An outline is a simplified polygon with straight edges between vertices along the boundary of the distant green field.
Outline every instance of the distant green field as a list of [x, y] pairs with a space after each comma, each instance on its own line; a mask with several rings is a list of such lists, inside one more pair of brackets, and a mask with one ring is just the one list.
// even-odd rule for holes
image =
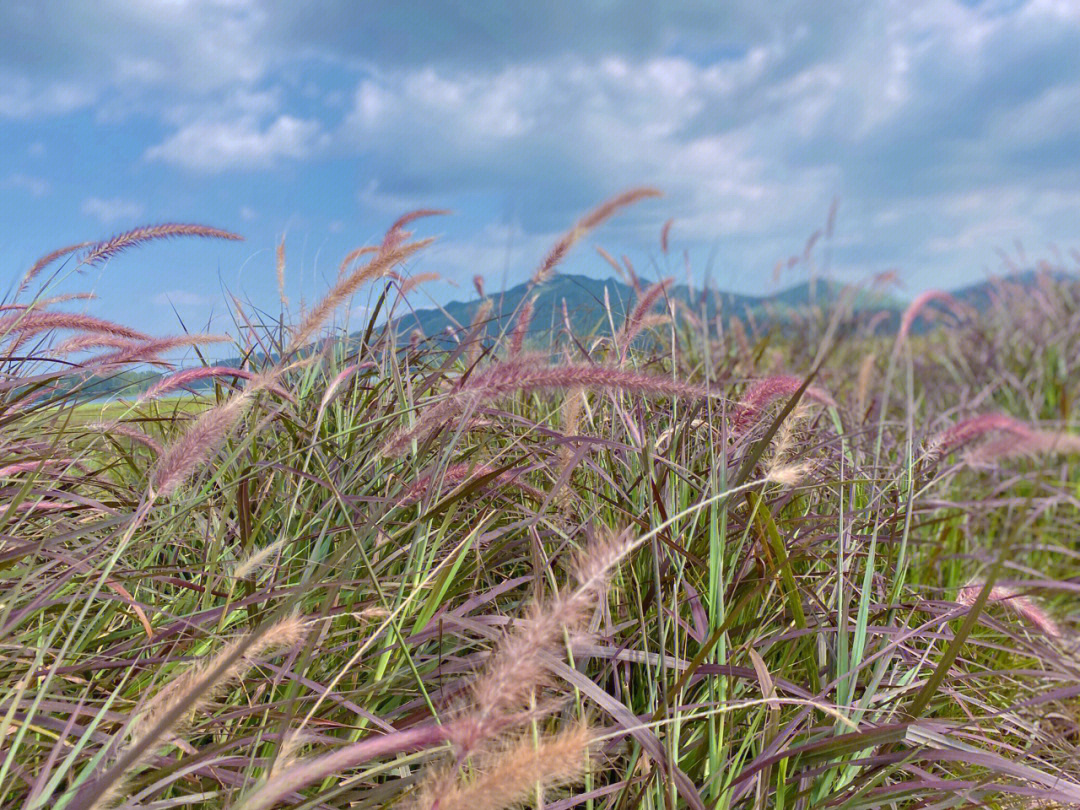
[[139, 403], [135, 400], [112, 400], [105, 402], [92, 402], [82, 403], [75, 406], [74, 420], [79, 423], [106, 422], [143, 417], [163, 418], [175, 413], [196, 413], [213, 404], [214, 400], [211, 396], [184, 395], [186, 396], [166, 398], [149, 403]]

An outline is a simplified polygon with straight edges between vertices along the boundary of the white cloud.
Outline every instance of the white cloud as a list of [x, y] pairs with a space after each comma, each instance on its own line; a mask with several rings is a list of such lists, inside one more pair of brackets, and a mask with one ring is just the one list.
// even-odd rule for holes
[[107, 199], [96, 197], [91, 197], [84, 200], [80, 210], [85, 215], [96, 218], [102, 223], [107, 225], [124, 220], [133, 220], [143, 215], [144, 205], [134, 201], [118, 197]]
[[32, 196], [38, 198], [45, 196], [51, 191], [51, 184], [45, 179], [38, 177], [20, 173], [16, 173], [9, 176], [3, 183], [4, 187], [23, 189]]
[[46, 116], [63, 115], [89, 106], [97, 99], [97, 93], [92, 89], [76, 81], [50, 81], [42, 82], [0, 71], [0, 118], [30, 119]]
[[319, 143], [320, 124], [316, 121], [304, 120], [288, 115], [282, 115], [266, 126], [260, 126], [255, 118], [247, 116], [231, 121], [214, 121], [194, 122], [182, 128], [163, 142], [146, 150], [145, 159], [158, 160], [194, 171], [212, 173], [233, 169], [260, 169], [274, 167], [282, 158], [301, 159], [309, 156]]
[[240, 207], [239, 214], [241, 219], [247, 222], [254, 221], [258, 216], [257, 212], [252, 208], [246, 205]]
[[[816, 99], [836, 84], [832, 74], [792, 80], [783, 85], [784, 104], [768, 101], [764, 81], [783, 56], [783, 46], [750, 48], [744, 55], [703, 66], [682, 58], [666, 57], [634, 62], [612, 56], [593, 61], [569, 59], [511, 67], [495, 73], [459, 72], [444, 75], [433, 68], [363, 79], [356, 89], [353, 108], [335, 137], [371, 155], [386, 175], [360, 192], [361, 203], [372, 209], [404, 211], [419, 194], [394, 191], [402, 187], [427, 189], [428, 195], [532, 184], [538, 195], [550, 191], [549, 208], [563, 212], [563, 222], [583, 207], [626, 185], [654, 182], [670, 194], [663, 210], [685, 217], [684, 232], [695, 237], [775, 228], [813, 212], [829, 199], [839, 178], [832, 166], [812, 166], [780, 173], [758, 141], [799, 103], [806, 105], [804, 130], [814, 128], [829, 106]], [[749, 118], [734, 115], [742, 100], [758, 95], [765, 108]], [[655, 215], [642, 215], [649, 228], [659, 226]], [[577, 198], [559, 199], [568, 188]]]
[[[558, 0], [500, 16], [497, 2], [475, 1], [467, 14], [447, 7], [418, 22], [400, 3], [374, 3], [363, 12], [347, 2], [297, 4], [274, 0], [179, 0], [153, 5], [130, 0], [101, 0], [100, 7], [52, 0], [39, 4], [0, 4], [0, 24], [14, 45], [0, 53], [0, 117], [37, 118], [91, 108], [99, 121], [130, 122], [134, 111], [164, 125], [166, 134], [141, 152], [146, 159], [201, 173], [272, 169], [295, 161], [354, 158], [363, 213], [392, 216], [421, 205], [504, 205], [521, 219], [524, 241], [545, 240], [590, 205], [625, 186], [651, 182], [669, 193], [663, 202], [633, 208], [610, 227], [651, 247], [660, 221], [674, 215], [688, 243], [722, 238], [725, 261], [746, 265], [798, 248], [838, 192], [845, 201], [842, 216], [868, 232], [862, 244], [887, 261], [943, 265], [995, 238], [1068, 239], [1072, 233], [1060, 201], [1080, 185], [1080, 167], [1072, 144], [1080, 133], [1080, 8], [1068, 0], [927, 0], [915, 4], [882, 0], [847, 6], [784, 4], [780, 13], [751, 2]], [[500, 246], [477, 234], [477, 255], [444, 256], [450, 264], [493, 258]], [[46, 25], [49, 17], [64, 21], [58, 32]], [[371, 26], [352, 26], [362, 13]]]
[[1069, 138], [1075, 143], [1080, 136], [1080, 82], [1051, 87], [1032, 100], [1025, 102], [997, 117], [992, 126], [991, 132], [996, 141], [1007, 145], [1014, 150], [1041, 146], [1059, 139]]

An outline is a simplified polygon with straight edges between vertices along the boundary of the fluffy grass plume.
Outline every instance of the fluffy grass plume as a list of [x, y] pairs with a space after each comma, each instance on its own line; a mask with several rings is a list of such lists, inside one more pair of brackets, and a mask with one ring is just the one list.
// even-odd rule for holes
[[959, 303], [950, 293], [939, 290], [929, 290], [915, 297], [903, 312], [897, 337], [897, 345], [901, 344], [906, 340], [915, 321], [922, 313], [929, 304], [936, 302], [944, 304], [959, 317], [963, 313]]
[[40, 257], [28, 270], [21, 281], [17, 293], [23, 292], [42, 270], [59, 259], [90, 246], [93, 242], [84, 241], [66, 246], [52, 251]]
[[537, 795], [537, 791], [574, 784], [583, 774], [590, 743], [590, 728], [584, 724], [536, 741], [524, 736], [497, 753], [485, 757], [477, 767], [479, 773], [465, 780], [456, 780], [452, 771], [435, 776], [420, 791], [420, 795], [406, 806], [414, 810], [499, 810], [516, 806]]
[[[245, 652], [230, 664], [215, 678], [208, 680], [208, 676], [223, 666], [226, 660], [233, 657], [245, 641], [242, 637], [231, 641], [214, 655], [190, 666], [147, 701], [141, 712], [134, 717], [127, 730], [128, 741], [124, 747], [142, 744], [162, 718], [180, 705], [187, 704], [186, 712], [182, 719], [172, 723], [166, 733], [167, 737], [183, 734], [197, 715], [203, 711], [232, 684], [240, 680], [253, 665], [255, 659], [272, 650], [294, 646], [305, 636], [304, 622], [297, 618], [289, 618], [281, 621], [247, 645]], [[93, 810], [112, 807], [123, 798], [129, 783], [124, 778], [115, 782], [92, 805]], [[154, 751], [149, 747], [143, 757], [136, 759], [128, 772], [138, 769]]]
[[[661, 315], [662, 295], [632, 268], [670, 264], [665, 250], [610, 261], [638, 295], [621, 319], [615, 301], [589, 325], [571, 291], [551, 300], [525, 283], [522, 297], [480, 295], [518, 310], [474, 348], [463, 344], [469, 323], [424, 337], [408, 305], [415, 211], [348, 262], [322, 302], [267, 312], [234, 299], [233, 363], [158, 373], [155, 364], [206, 336], [148, 334], [59, 312], [76, 273], [39, 272], [30, 295], [0, 303], [8, 350], [0, 354], [0, 627], [0, 807], [83, 809], [122, 798], [131, 807], [561, 807], [755, 810], [760, 807], [1080, 806], [1074, 665], [1080, 378], [1080, 285], [1058, 254], [1041, 275], [990, 280], [980, 306], [904, 334], [903, 353], [880, 326], [904, 319], [883, 295], [868, 312], [847, 306], [854, 294], [878, 295], [873, 278], [834, 298], [835, 285], [820, 284], [813, 305], [731, 308], [725, 295], [691, 288]], [[781, 265], [825, 279], [833, 229], [830, 223]], [[365, 312], [325, 339], [324, 329], [365, 282], [377, 280]], [[296, 637], [278, 621], [305, 615], [304, 645], [275, 656], [263, 645]], [[556, 329], [526, 334], [530, 308], [554, 314]], [[776, 416], [812, 373], [814, 385], [779, 425]], [[623, 196], [577, 224], [590, 227], [632, 200]], [[626, 338], [666, 319], [645, 341]], [[583, 234], [572, 229], [556, 260]]]
[[287, 309], [289, 305], [289, 301], [285, 293], [285, 268], [286, 264], [285, 239], [284, 234], [277, 246], [275, 253], [275, 267], [279, 298], [283, 308]]
[[115, 323], [91, 316], [75, 313], [53, 312], [30, 312], [25, 314], [19, 313], [0, 317], [0, 336], [14, 333], [23, 338], [49, 331], [61, 330], [76, 331], [101, 335], [106, 335], [134, 340], [148, 340], [147, 336], [140, 332]]
[[126, 347], [119, 348], [112, 352], [94, 357], [88, 364], [95, 366], [107, 366], [143, 362], [161, 362], [159, 355], [182, 348], [232, 342], [228, 336], [218, 335], [195, 334], [143, 340]]
[[929, 443], [928, 454], [934, 457], [941, 456], [961, 448], [992, 433], [1006, 433], [1011, 435], [1017, 440], [1021, 442], [1033, 439], [1037, 433], [1030, 426], [1008, 415], [997, 413], [976, 416], [963, 420], [934, 436]]
[[336, 310], [365, 283], [389, 273], [393, 268], [430, 243], [432, 239], [426, 239], [376, 252], [370, 261], [358, 268], [349, 271], [308, 314], [293, 337], [293, 346], [300, 347], [305, 346]]
[[147, 389], [140, 398], [144, 400], [153, 399], [188, 386], [200, 380], [230, 377], [236, 379], [250, 380], [255, 376], [252, 372], [241, 369], [225, 366], [206, 366], [182, 371], [161, 378]]
[[80, 265], [93, 266], [105, 262], [126, 250], [154, 241], [184, 237], [192, 237], [242, 241], [243, 237], [234, 233], [205, 225], [178, 223], [164, 223], [138, 227], [93, 244], [79, 262]]
[[[794, 395], [803, 384], [803, 379], [790, 375], [780, 375], [756, 381], [749, 386], [735, 407], [733, 425], [737, 432], [744, 431], [753, 425], [761, 416], [764, 409], [778, 399]], [[803, 395], [808, 399], [830, 407], [836, 407], [836, 402], [828, 393], [815, 386], [808, 386]]]
[[567, 232], [557, 241], [534, 272], [531, 284], [538, 285], [549, 279], [573, 246], [587, 233], [614, 215], [620, 210], [644, 199], [662, 196], [661, 192], [653, 188], [641, 187], [628, 190], [608, 200], [585, 215]]
[[[1044, 609], [1039, 606], [1033, 599], [1010, 587], [996, 585], [991, 587], [987, 601], [991, 603], [999, 603], [1013, 611], [1050, 639], [1059, 639], [1063, 636], [1060, 628]], [[957, 601], [966, 607], [972, 607], [984, 586], [976, 582], [963, 587], [958, 592]]]
[[629, 315], [625, 324], [616, 338], [616, 343], [619, 347], [620, 353], [624, 355], [635, 337], [641, 333], [646, 326], [646, 320], [651, 311], [666, 294], [673, 280], [669, 278], [649, 286], [638, 296], [638, 300], [634, 308]]
[[422, 440], [467, 408], [477, 406], [510, 394], [540, 391], [581, 389], [613, 391], [657, 397], [683, 397], [694, 401], [711, 396], [709, 389], [703, 386], [622, 369], [587, 364], [547, 365], [535, 359], [507, 360], [472, 378], [463, 386], [422, 413], [415, 426], [399, 431], [384, 445], [383, 453], [390, 456], [399, 455], [407, 450], [411, 442]]
[[523, 301], [510, 336], [508, 356], [514, 357], [520, 355], [523, 349], [525, 340], [528, 335], [534, 312], [535, 299], [531, 295]]
[[153, 491], [159, 496], [168, 496], [182, 484], [204, 464], [221, 445], [236, 426], [250, 404], [251, 392], [245, 389], [222, 404], [204, 411], [182, 435], [162, 452], [152, 472], [150, 480]]

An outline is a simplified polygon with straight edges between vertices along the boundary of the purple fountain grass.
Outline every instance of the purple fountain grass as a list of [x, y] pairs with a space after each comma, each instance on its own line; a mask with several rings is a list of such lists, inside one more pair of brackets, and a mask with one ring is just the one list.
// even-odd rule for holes
[[959, 302], [949, 293], [939, 290], [927, 290], [916, 297], [905, 310], [902, 316], [900, 326], [896, 340], [898, 346], [906, 340], [915, 321], [927, 305], [935, 301], [945, 304], [958, 318], [963, 314], [963, 310]]
[[[574, 569], [578, 585], [533, 606], [527, 619], [515, 623], [507, 632], [468, 692], [471, 699], [460, 707], [457, 716], [435, 723], [375, 736], [324, 755], [309, 758], [275, 774], [240, 804], [240, 810], [268, 810], [283, 798], [307, 786], [374, 759], [409, 751], [422, 751], [451, 741], [459, 752], [458, 762], [476, 752], [489, 754], [479, 759], [499, 767], [486, 771], [494, 775], [501, 769], [503, 782], [488, 781], [479, 784], [502, 787], [501, 796], [512, 785], [520, 785], [526, 776], [535, 787], [537, 777], [549, 781], [579, 773], [592, 737], [586, 725], [579, 724], [560, 735], [542, 738], [543, 746], [530, 739], [535, 756], [528, 757], [516, 739], [514, 744], [486, 748], [508, 729], [519, 728], [551, 711], [530, 707], [527, 697], [542, 683], [550, 680], [544, 659], [549, 655], [557, 655], [566, 632], [580, 633], [591, 610], [603, 596], [614, 569], [631, 547], [630, 534], [607, 534], [587, 546], [576, 558]], [[457, 791], [457, 769], [435, 769], [424, 783], [425, 788], [440, 784]], [[463, 785], [460, 793], [445, 792], [446, 799], [470, 795]], [[471, 794], [473, 800], [495, 795], [487, 791]]]
[[[733, 417], [733, 430], [737, 433], [745, 431], [758, 419], [765, 408], [777, 399], [793, 395], [803, 385], [803, 380], [797, 376], [781, 375], [756, 381], [749, 387], [735, 407]], [[827, 392], [814, 386], [808, 386], [803, 395], [808, 399], [830, 407], [836, 407], [836, 402]]]
[[375, 368], [375, 363], [370, 361], [366, 361], [361, 363], [355, 363], [348, 365], [339, 372], [331, 381], [328, 385], [321, 399], [318, 411], [320, 415], [324, 412], [327, 406], [333, 398], [339, 387], [360, 370]]
[[[212, 684], [202, 684], [206, 674], [215, 670], [221, 662], [230, 657], [244, 641], [243, 636], [233, 639], [212, 656], [198, 661], [168, 683], [148, 702], [129, 726], [129, 735], [133, 741], [142, 738], [172, 706], [198, 691], [198, 697], [191, 707], [189, 717], [209, 705], [226, 685], [241, 678], [253, 665], [255, 659], [271, 650], [294, 647], [306, 636], [304, 621], [297, 617], [289, 617], [280, 621], [250, 644], [244, 654], [238, 658]], [[177, 723], [171, 730], [176, 733], [185, 723]]]
[[991, 413], [968, 418], [937, 434], [929, 441], [927, 453], [930, 458], [937, 458], [943, 456], [991, 433], [998, 432], [1007, 433], [1022, 441], [1034, 439], [1037, 432], [1028, 425], [1010, 416], [999, 413]]
[[486, 324], [490, 318], [491, 313], [493, 309], [493, 301], [489, 298], [485, 298], [480, 303], [473, 315], [470, 321], [469, 331], [471, 332], [475, 330], [479, 327]]
[[57, 330], [79, 331], [113, 336], [137, 340], [147, 340], [149, 336], [124, 326], [92, 316], [74, 313], [54, 312], [31, 312], [25, 314], [17, 313], [0, 317], [0, 336], [11, 333], [18, 333], [22, 338], [48, 331]]
[[395, 503], [396, 507], [405, 507], [421, 501], [440, 481], [443, 487], [452, 489], [467, 480], [485, 475], [492, 472], [492, 468], [484, 464], [478, 465], [465, 463], [448, 466], [440, 476], [438, 470], [433, 471], [422, 476], [406, 487]]
[[[991, 587], [987, 602], [1000, 603], [1012, 610], [1038, 630], [1051, 639], [1058, 640], [1062, 638], [1062, 632], [1054, 620], [1032, 599], [1024, 595], [1017, 589], [1005, 586], [996, 585]], [[956, 602], [970, 609], [985, 585], [976, 582], [960, 588]]]
[[877, 352], [868, 352], [863, 358], [860, 364], [859, 372], [857, 378], [855, 398], [856, 408], [856, 413], [861, 417], [865, 413], [868, 393], [877, 358]]
[[891, 316], [891, 312], [887, 310], [884, 310], [877, 312], [866, 321], [865, 330], [870, 335], [874, 335], [878, 326]]
[[484, 277], [480, 274], [475, 274], [473, 277], [473, 284], [480, 298], [485, 298], [484, 286]]
[[197, 334], [148, 339], [103, 355], [96, 356], [87, 361], [86, 365], [99, 368], [116, 365], [140, 362], [164, 363], [158, 358], [161, 354], [178, 349], [216, 343], [231, 342], [233, 338], [223, 335]]
[[475, 363], [483, 346], [483, 341], [486, 334], [486, 327], [491, 315], [494, 304], [490, 298], [485, 298], [481, 302], [471, 320], [468, 334], [472, 337], [466, 353], [466, 365], [470, 367]]
[[778, 284], [785, 266], [785, 261], [782, 259], [778, 259], [774, 265], [772, 273], [772, 280], [774, 284]]
[[534, 272], [530, 284], [535, 286], [548, 280], [573, 246], [587, 233], [611, 217], [621, 209], [644, 199], [663, 196], [657, 189], [641, 187], [628, 190], [610, 199], [588, 213], [557, 241]]
[[[673, 298], [672, 302], [680, 313], [681, 317], [691, 324], [695, 329], [700, 330], [704, 329], [704, 323], [697, 313], [695, 313], [690, 304], [679, 298]], [[644, 321], [644, 328], [650, 328], [651, 326], [658, 325], [663, 322], [670, 322], [670, 316], [665, 314], [661, 314], [648, 317]]]
[[465, 781], [458, 780], [456, 768], [446, 768], [428, 778], [414, 801], [406, 805], [411, 810], [497, 810], [518, 805], [536, 796], [538, 789], [548, 789], [570, 785], [578, 782], [584, 771], [593, 732], [587, 724], [581, 723], [565, 731], [535, 739], [530, 735], [525, 735], [482, 758], [472, 766], [478, 773]]
[[629, 283], [624, 269], [614, 257], [606, 250], [601, 246], [597, 245], [595, 248], [596, 252], [610, 265], [615, 272], [616, 276], [627, 283]]
[[443, 725], [426, 725], [375, 736], [341, 748], [331, 753], [299, 760], [291, 767], [278, 771], [261, 787], [247, 797], [239, 806], [239, 810], [269, 810], [284, 798], [310, 785], [379, 757], [406, 752], [421, 751], [445, 743], [458, 730], [451, 722]]
[[802, 256], [802, 260], [804, 263], [809, 262], [810, 257], [815, 246], [823, 234], [822, 230], [818, 229], [811, 234], [804, 245]]
[[628, 532], [618, 534], [606, 533], [577, 555], [574, 564], [574, 573], [578, 584], [576, 588], [568, 588], [556, 596], [533, 603], [525, 619], [518, 621], [503, 637], [485, 668], [470, 687], [471, 700], [464, 708], [462, 734], [454, 740], [462, 755], [467, 755], [494, 734], [489, 724], [513, 712], [528, 708], [530, 697], [538, 687], [550, 682], [550, 675], [544, 662], [545, 657], [554, 653], [567, 632], [573, 635], [583, 631], [590, 612], [605, 593], [613, 570], [631, 547], [632, 537]]
[[903, 285], [899, 270], [895, 268], [891, 268], [884, 271], [879, 272], [873, 275], [871, 279], [871, 285], [873, 288], [902, 287]]
[[153, 492], [161, 496], [167, 496], [173, 492], [202, 466], [224, 442], [245, 413], [251, 400], [249, 389], [245, 389], [222, 404], [204, 411], [184, 434], [163, 451], [152, 471], [150, 481]]
[[349, 298], [366, 282], [384, 275], [406, 259], [432, 242], [432, 239], [424, 239], [387, 250], [378, 252], [369, 262], [354, 270], [338, 281], [326, 296], [307, 314], [292, 340], [292, 346], [298, 348], [306, 345], [316, 332], [342, 303]]
[[[80, 502], [44, 499], [32, 502], [24, 501], [15, 505], [15, 512], [48, 512], [86, 507], [88, 505]], [[6, 511], [10, 507], [7, 503], [0, 506], [0, 512]]]
[[44, 268], [63, 257], [94, 244], [93, 242], [79, 242], [55, 250], [40, 257], [30, 268], [24, 276], [15, 295], [21, 294]]
[[389, 234], [399, 232], [406, 226], [419, 219], [440, 216], [446, 216], [454, 213], [449, 209], [445, 209], [424, 208], [414, 210], [401, 215], [398, 219], [393, 222], [387, 232]]
[[836, 195], [831, 202], [826, 219], [825, 234], [826, 238], [832, 238], [834, 231], [840, 200]]
[[729, 322], [731, 332], [734, 337], [740, 353], [743, 359], [749, 359], [752, 353], [745, 327], [742, 321], [738, 316], [732, 315]]
[[969, 460], [976, 463], [985, 463], [1018, 456], [1031, 456], [1045, 454], [1073, 454], [1080, 453], [1080, 436], [1062, 432], [1037, 430], [1026, 436], [1016, 435], [1006, 435], [990, 441], [972, 450], [968, 456]]
[[184, 237], [210, 238], [237, 241], [242, 241], [243, 237], [237, 234], [205, 225], [178, 223], [164, 223], [155, 225], [143, 226], [118, 234], [106, 240], [95, 243], [80, 261], [80, 265], [91, 266], [107, 261], [123, 251], [151, 241]]
[[256, 374], [246, 370], [225, 366], [209, 366], [184, 370], [161, 378], [147, 389], [140, 397], [140, 401], [150, 400], [189, 385], [194, 382], [210, 378], [231, 377], [247, 380], [252, 379]]
[[514, 357], [520, 355], [523, 349], [524, 343], [529, 331], [534, 312], [534, 298], [530, 296], [525, 299], [518, 314], [515, 324], [510, 336], [508, 356]]
[[673, 219], [669, 219], [662, 225], [660, 236], [660, 240], [662, 252], [666, 255], [669, 251], [669, 239], [670, 231], [674, 221]]
[[168, 496], [182, 484], [218, 450], [232, 432], [246, 412], [255, 394], [263, 390], [275, 391], [281, 370], [275, 369], [269, 372], [254, 376], [245, 388], [221, 404], [204, 411], [181, 437], [164, 449], [151, 473], [150, 480], [152, 496]]
[[407, 295], [418, 286], [422, 284], [442, 279], [441, 274], [434, 272], [425, 272], [406, 277], [402, 277], [395, 273], [392, 274], [399, 283], [399, 291], [402, 296]]
[[79, 465], [77, 461], [71, 458], [47, 458], [45, 459], [22, 461], [0, 467], [0, 477], [15, 475], [22, 472], [38, 471], [43, 472], [48, 469], [63, 468]]
[[25, 304], [6, 304], [0, 305], [0, 311], [13, 311], [42, 310], [56, 304], [76, 300], [94, 300], [98, 297], [93, 292], [79, 292], [77, 293], [67, 293], [33, 300], [32, 302]]
[[625, 356], [627, 350], [634, 339], [645, 327], [645, 320], [652, 309], [661, 298], [667, 294], [668, 288], [674, 280], [670, 278], [666, 278], [655, 284], [651, 285], [640, 294], [636, 305], [630, 314], [623, 328], [616, 337], [615, 341], [621, 356]]
[[656, 188], [648, 187], [636, 187], [627, 190], [605, 201], [581, 218], [577, 224], [576, 228], [586, 232], [598, 226], [613, 216], [622, 209], [645, 199], [662, 197], [663, 193]]
[[625, 277], [638, 295], [643, 294], [644, 288], [630, 258], [626, 254], [621, 255], [622, 264], [625, 269]]
[[[188, 728], [193, 718], [213, 702], [226, 687], [242, 679], [255, 663], [255, 659], [274, 650], [293, 647], [305, 637], [304, 623], [299, 618], [287, 618], [279, 622], [252, 642], [241, 636], [227, 643], [219, 652], [194, 664], [172, 680], [146, 703], [127, 728], [128, 744], [121, 747], [121, 753], [148, 740], [148, 736], [162, 719], [185, 701], [189, 706], [189, 710], [166, 730], [168, 735], [175, 736]], [[101, 810], [112, 806], [123, 796], [129, 775], [154, 754], [156, 748], [149, 746], [127, 767], [126, 771], [103, 792], [92, 805], [92, 810]], [[239, 648], [246, 643], [248, 648], [211, 682], [207, 682], [208, 676], [222, 667], [227, 659], [236, 655]]]
[[[496, 469], [488, 464], [478, 464], [463, 463], [448, 466], [440, 475], [437, 470], [422, 476], [405, 488], [395, 505], [400, 508], [412, 505], [422, 500], [432, 491], [441, 484], [444, 489], [451, 490], [464, 483], [491, 474]], [[489, 480], [487, 488], [509, 485], [533, 499], [541, 502], [545, 500], [546, 493], [519, 480], [525, 470], [516, 469], [505, 471]]]
[[390, 456], [401, 455], [413, 440], [421, 440], [467, 407], [479, 405], [512, 393], [527, 393], [544, 390], [564, 390], [578, 388], [613, 391], [653, 396], [680, 396], [694, 401], [717, 395], [705, 386], [621, 369], [589, 364], [546, 365], [541, 357], [525, 355], [518, 358], [506, 360], [471, 378], [461, 387], [423, 413], [413, 428], [400, 430], [384, 445], [383, 454]]
[[145, 446], [159, 456], [163, 451], [162, 445], [150, 436], [130, 425], [120, 422], [110, 423], [91, 423], [81, 426], [86, 431], [106, 434], [110, 436], [115, 435], [123, 436]]
[[76, 335], [60, 342], [50, 352], [55, 357], [63, 357], [67, 355], [87, 350], [105, 348], [121, 350], [129, 349], [140, 345], [138, 341], [127, 338], [101, 334]]
[[417, 209], [403, 215], [393, 222], [386, 232], [379, 248], [379, 252], [387, 252], [395, 249], [411, 236], [413, 232], [404, 230], [405, 226], [418, 219], [434, 216], [449, 215], [452, 211], [445, 209]]
[[288, 308], [289, 302], [285, 292], [285, 237], [283, 235], [276, 249], [276, 260], [275, 265], [279, 297], [282, 307]]
[[350, 269], [355, 261], [362, 256], [379, 252], [380, 246], [362, 246], [352, 250], [346, 254], [339, 266], [339, 277], [344, 276]]

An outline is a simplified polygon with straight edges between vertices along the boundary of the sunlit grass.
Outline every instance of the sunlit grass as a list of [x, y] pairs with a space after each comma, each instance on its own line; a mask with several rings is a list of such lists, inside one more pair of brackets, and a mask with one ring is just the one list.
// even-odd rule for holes
[[[875, 331], [841, 299], [794, 311], [789, 332], [707, 322], [688, 304], [670, 318], [665, 289], [646, 286], [613, 337], [561, 333], [539, 346], [511, 322], [472, 323], [455, 343], [383, 329], [380, 318], [411, 285], [401, 261], [412, 251], [406, 216], [371, 251], [352, 257], [327, 301], [340, 303], [369, 283], [374, 311], [347, 339], [297, 340], [323, 331], [335, 306], [313, 306], [302, 319], [238, 316], [237, 351], [252, 378], [202, 394], [85, 403], [54, 370], [51, 332], [7, 355], [3, 406], [0, 522], [0, 807], [79, 809], [124, 803], [148, 807], [496, 807], [512, 805], [607, 808], [1000, 806], [1013, 801], [1080, 802], [1073, 614], [1080, 481], [1075, 464], [1076, 403], [1080, 390], [1080, 286], [1043, 278], [1045, 304], [1035, 309], [1016, 294], [906, 341]], [[538, 266], [537, 289], [591, 222], [614, 212], [610, 205], [586, 216]], [[5, 321], [7, 346], [21, 342], [18, 320]], [[130, 355], [145, 360], [148, 344], [131, 337]]]

